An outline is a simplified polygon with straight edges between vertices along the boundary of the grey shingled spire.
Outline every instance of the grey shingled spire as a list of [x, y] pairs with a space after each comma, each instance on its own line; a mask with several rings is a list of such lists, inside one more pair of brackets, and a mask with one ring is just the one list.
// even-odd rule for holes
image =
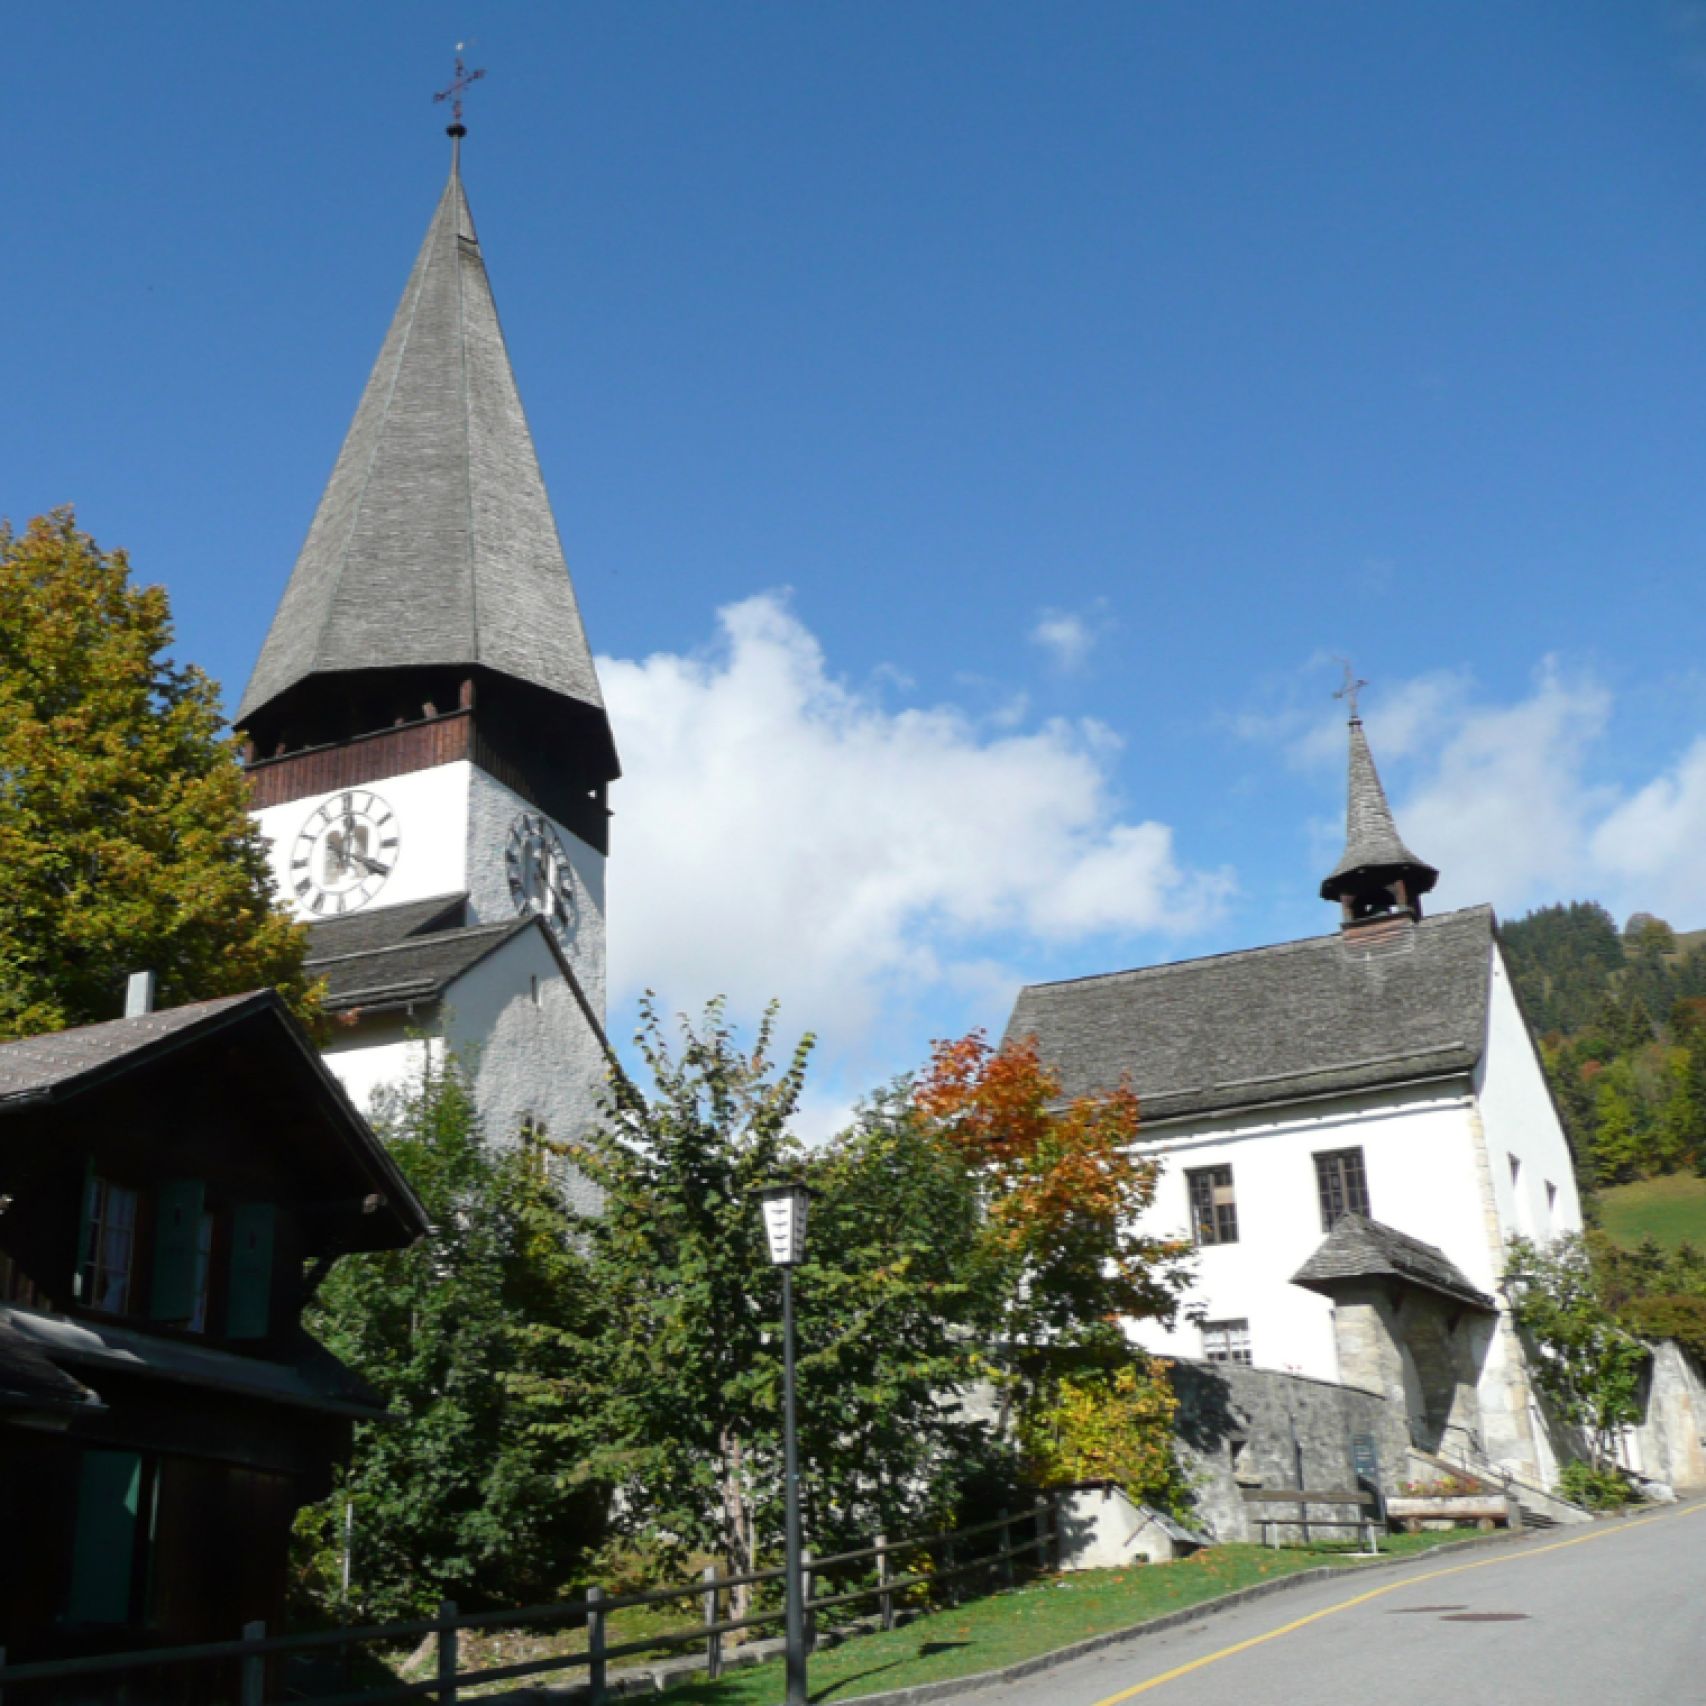
[[1419, 859], [1403, 844], [1375, 766], [1360, 717], [1352, 716], [1349, 726], [1349, 766], [1346, 845], [1344, 853], [1320, 888], [1324, 899], [1338, 899], [1357, 889], [1362, 878], [1382, 887], [1399, 877], [1405, 879], [1412, 898], [1433, 888], [1439, 872]]
[[450, 176], [242, 700], [239, 724], [310, 676], [339, 672], [455, 665], [484, 667], [602, 710], [599, 686], [532, 441], [513, 376], [455, 156]]

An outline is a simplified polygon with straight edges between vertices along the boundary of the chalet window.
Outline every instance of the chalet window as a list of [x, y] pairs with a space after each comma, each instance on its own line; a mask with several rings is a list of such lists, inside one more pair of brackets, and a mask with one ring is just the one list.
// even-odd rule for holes
[[272, 1203], [238, 1203], [232, 1214], [232, 1244], [226, 1329], [229, 1339], [261, 1339], [268, 1334], [272, 1288], [275, 1209]]
[[1323, 1229], [1329, 1231], [1344, 1214], [1351, 1213], [1368, 1216], [1370, 1211], [1363, 1152], [1361, 1147], [1315, 1154], [1315, 1161]]
[[1190, 1197], [1194, 1238], [1199, 1246], [1236, 1243], [1239, 1236], [1232, 1170], [1230, 1166], [1188, 1170], [1186, 1176]]
[[1204, 1358], [1211, 1363], [1251, 1365], [1253, 1361], [1249, 1322], [1247, 1317], [1217, 1321], [1205, 1321], [1202, 1326]]
[[122, 1315], [129, 1306], [137, 1229], [138, 1192], [90, 1172], [85, 1193], [82, 1253], [76, 1288], [80, 1300], [89, 1307]]

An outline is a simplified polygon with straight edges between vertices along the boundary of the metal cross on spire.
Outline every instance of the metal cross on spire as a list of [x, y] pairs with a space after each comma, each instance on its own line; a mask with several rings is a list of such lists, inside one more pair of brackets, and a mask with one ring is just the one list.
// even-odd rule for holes
[[1332, 695], [1337, 699], [1342, 699], [1348, 701], [1349, 719], [1354, 722], [1360, 721], [1358, 698], [1360, 690], [1370, 684], [1365, 680], [1357, 678], [1353, 667], [1348, 659], [1340, 659], [1344, 673], [1343, 685]]
[[434, 94], [434, 104], [449, 100], [452, 104], [452, 122], [449, 133], [456, 138], [466, 133], [462, 124], [463, 96], [469, 87], [487, 74], [483, 67], [468, 71], [462, 56], [467, 43], [457, 42], [454, 65], [455, 75], [447, 88]]

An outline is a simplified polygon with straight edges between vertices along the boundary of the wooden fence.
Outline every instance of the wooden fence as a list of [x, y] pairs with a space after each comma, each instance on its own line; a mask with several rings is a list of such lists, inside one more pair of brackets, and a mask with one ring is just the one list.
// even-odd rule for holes
[[[48, 1684], [171, 1671], [213, 1682], [219, 1669], [235, 1677], [237, 1706], [283, 1706], [306, 1697], [274, 1693], [269, 1683], [277, 1660], [293, 1656], [433, 1639], [437, 1660], [432, 1678], [306, 1698], [315, 1706], [378, 1706], [428, 1696], [452, 1706], [461, 1688], [585, 1668], [591, 1706], [603, 1706], [612, 1663], [648, 1652], [703, 1646], [707, 1674], [713, 1679], [723, 1671], [726, 1636], [782, 1622], [783, 1606], [737, 1618], [725, 1615], [733, 1589], [782, 1581], [782, 1567], [724, 1576], [711, 1567], [696, 1581], [612, 1597], [593, 1585], [580, 1598], [556, 1604], [463, 1614], [454, 1602], [444, 1601], [433, 1618], [269, 1637], [263, 1623], [249, 1623], [238, 1640], [149, 1651], [8, 1665], [0, 1647], [0, 1706], [33, 1706], [65, 1697]], [[1056, 1504], [1046, 1503], [961, 1529], [901, 1540], [878, 1536], [871, 1546], [803, 1560], [808, 1651], [816, 1640], [819, 1614], [874, 1602], [882, 1628], [895, 1627], [901, 1597], [916, 1588], [933, 1594], [981, 1573], [1012, 1586], [1020, 1558], [1039, 1570], [1047, 1566], [1051, 1547], [1059, 1561], [1059, 1522]], [[514, 1627], [537, 1631], [565, 1627], [585, 1627], [587, 1650], [465, 1672], [459, 1667], [461, 1633]], [[620, 1611], [686, 1601], [700, 1609], [697, 1627], [610, 1644], [609, 1618]], [[817, 1593], [824, 1580], [851, 1572], [865, 1564], [875, 1580], [840, 1591]], [[127, 1699], [170, 1701], [171, 1692], [152, 1693], [145, 1684]], [[897, 1574], [896, 1559], [912, 1559]]]

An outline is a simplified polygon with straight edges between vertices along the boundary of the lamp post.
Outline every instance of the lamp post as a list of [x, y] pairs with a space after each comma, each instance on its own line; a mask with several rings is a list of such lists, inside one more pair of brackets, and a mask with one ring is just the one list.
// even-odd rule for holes
[[809, 1190], [803, 1183], [773, 1185], [759, 1193], [772, 1263], [781, 1269], [783, 1313], [784, 1368], [784, 1425], [786, 1706], [807, 1706], [807, 1666], [804, 1639], [802, 1545], [796, 1426], [795, 1343], [792, 1279], [793, 1268], [803, 1260]]

